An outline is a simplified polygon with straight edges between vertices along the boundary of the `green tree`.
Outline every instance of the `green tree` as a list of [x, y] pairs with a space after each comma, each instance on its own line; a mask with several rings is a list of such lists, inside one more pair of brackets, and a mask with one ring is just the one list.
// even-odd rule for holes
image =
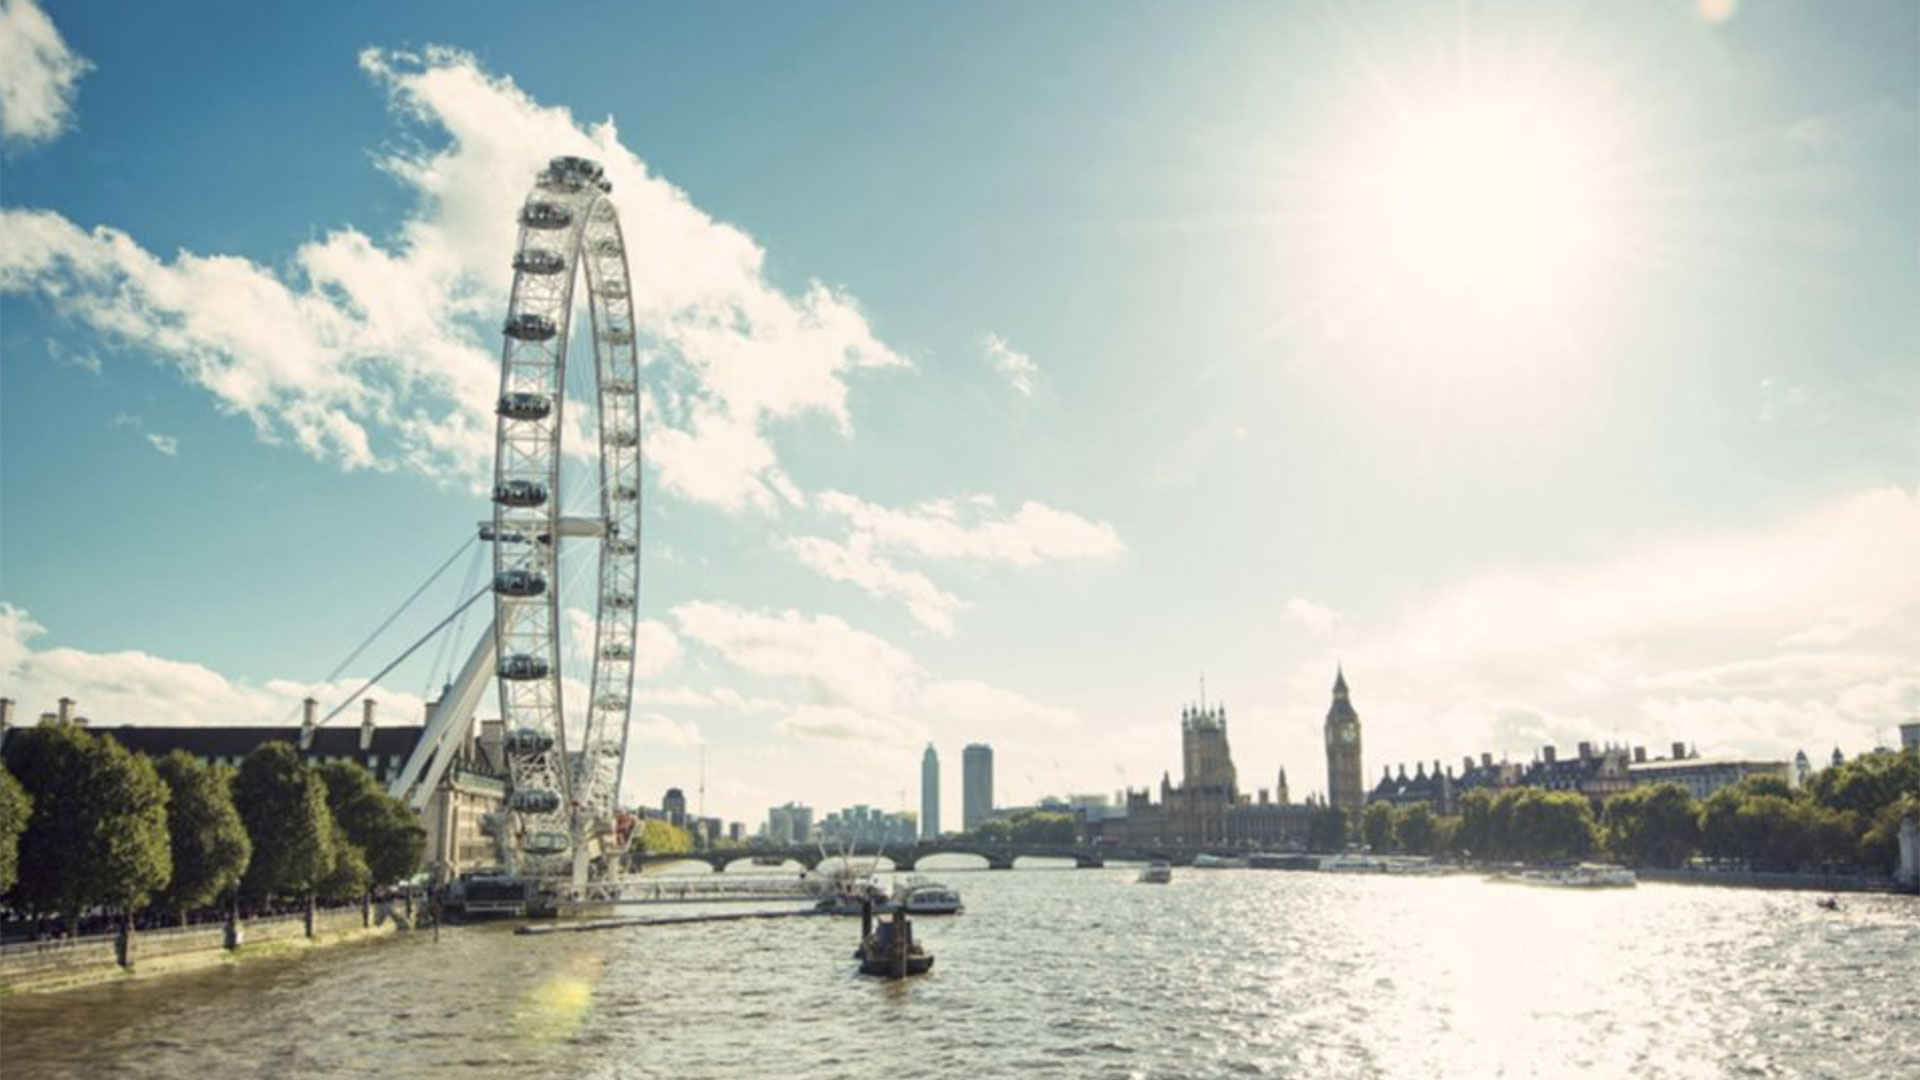
[[1416, 803], [1397, 811], [1394, 823], [1394, 833], [1402, 850], [1414, 855], [1432, 855], [1437, 849], [1438, 820], [1426, 803]]
[[331, 903], [340, 903], [355, 900], [366, 894], [372, 879], [367, 858], [360, 846], [354, 843], [343, 826], [336, 820], [331, 829], [333, 861], [328, 872], [316, 884], [314, 890], [319, 899]]
[[656, 819], [647, 819], [640, 824], [641, 831], [637, 841], [639, 849], [645, 854], [672, 854], [687, 853], [694, 849], [689, 831], [672, 825], [667, 821]]
[[1459, 854], [1478, 859], [1489, 859], [1504, 856], [1500, 837], [1496, 835], [1494, 807], [1497, 801], [1496, 793], [1484, 788], [1475, 788], [1461, 797], [1459, 820], [1454, 832], [1452, 850]]
[[1008, 821], [1001, 819], [992, 819], [981, 823], [974, 831], [975, 838], [981, 842], [991, 844], [1007, 844], [1012, 842], [1012, 826]]
[[1669, 783], [1635, 788], [1609, 798], [1603, 809], [1602, 820], [1605, 846], [1614, 857], [1630, 865], [1672, 868], [1681, 866], [1697, 850], [1700, 840], [1700, 809], [1684, 789], [1676, 784]]
[[371, 773], [353, 761], [337, 761], [320, 764], [316, 770], [326, 787], [329, 812], [364, 858], [363, 865], [371, 884], [388, 885], [403, 881], [418, 872], [425, 847], [425, 833], [405, 804], [383, 791]]
[[178, 748], [154, 763], [156, 772], [169, 790], [168, 825], [173, 875], [166, 888], [154, 898], [158, 905], [177, 913], [183, 925], [189, 910], [208, 906], [238, 885], [251, 857], [251, 842], [233, 802], [228, 771], [208, 766]]
[[1348, 823], [1346, 814], [1338, 807], [1327, 805], [1316, 810], [1309, 822], [1308, 846], [1310, 850], [1318, 852], [1337, 852], [1344, 849], [1348, 835]]
[[240, 886], [246, 895], [262, 899], [278, 895], [309, 897], [334, 867], [334, 826], [326, 801], [326, 788], [317, 775], [302, 762], [292, 744], [272, 740], [261, 744], [245, 758], [233, 783], [233, 799], [252, 843], [252, 856]]
[[1597, 832], [1590, 804], [1585, 797], [1570, 791], [1558, 792], [1524, 788], [1504, 793], [1495, 806], [1507, 805], [1509, 815], [1509, 845], [1523, 860], [1558, 861], [1582, 858], [1590, 854], [1596, 846]]
[[1809, 782], [1808, 791], [1814, 801], [1833, 810], [1850, 811], [1866, 821], [1876, 821], [1884, 808], [1905, 796], [1920, 799], [1920, 750], [1904, 750], [1899, 752], [1864, 755], [1816, 774]]
[[1385, 853], [1393, 847], [1395, 840], [1395, 810], [1390, 804], [1383, 802], [1373, 802], [1366, 806], [1361, 817], [1361, 830], [1364, 841], [1370, 850], [1376, 853]]
[[172, 871], [167, 828], [167, 790], [147, 758], [131, 754], [111, 738], [97, 738], [75, 724], [44, 724], [18, 732], [9, 743], [9, 764], [34, 804], [34, 813], [20, 839], [18, 897], [30, 911], [61, 914], [73, 925], [85, 909], [109, 904], [125, 914], [140, 909], [169, 879]]
[[1076, 820], [1072, 814], [1058, 811], [1033, 811], [1017, 816], [1010, 824], [1010, 836], [1014, 843], [1069, 845], [1074, 842], [1077, 830]]
[[5, 766], [4, 762], [0, 762], [0, 895], [11, 890], [18, 878], [19, 860], [18, 842], [31, 817], [33, 800]]
[[1810, 798], [1778, 795], [1771, 785], [1742, 784], [1721, 789], [1705, 801], [1701, 815], [1701, 847], [1707, 854], [1720, 858], [1738, 860], [1767, 869], [1791, 869], [1818, 862], [1852, 862], [1857, 857], [1861, 828], [1860, 814], [1821, 805]]
[[1862, 866], [1876, 867], [1890, 874], [1896, 869], [1898, 861], [1898, 837], [1901, 820], [1910, 816], [1920, 823], [1920, 796], [1908, 794], [1886, 805], [1871, 822], [1858, 844], [1858, 855]]

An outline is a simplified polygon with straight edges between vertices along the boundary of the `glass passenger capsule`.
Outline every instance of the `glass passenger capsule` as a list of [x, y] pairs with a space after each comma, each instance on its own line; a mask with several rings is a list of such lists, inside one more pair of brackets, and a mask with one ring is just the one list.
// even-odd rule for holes
[[547, 395], [529, 391], [513, 391], [501, 396], [497, 404], [496, 411], [501, 416], [518, 420], [536, 420], [543, 419], [552, 413], [552, 401]]
[[503, 327], [503, 332], [508, 336], [518, 340], [542, 342], [552, 339], [557, 333], [558, 327], [552, 319], [537, 313], [520, 313], [509, 317]]
[[548, 495], [545, 485], [532, 480], [516, 479], [496, 484], [492, 499], [498, 504], [511, 507], [533, 507], [542, 505], [547, 501]]
[[507, 752], [520, 755], [532, 755], [546, 752], [554, 746], [554, 739], [549, 735], [534, 728], [520, 728], [506, 734], [503, 741]]
[[547, 581], [543, 575], [524, 569], [507, 569], [496, 574], [494, 581], [494, 592], [504, 595], [518, 597], [535, 597], [545, 594], [547, 587]]
[[543, 679], [549, 674], [550, 668], [545, 658], [524, 654], [514, 654], [502, 659], [497, 668], [497, 674], [500, 678], [512, 681], [525, 681]]
[[572, 223], [572, 213], [566, 206], [556, 203], [541, 201], [533, 201], [524, 205], [520, 217], [521, 223], [528, 228], [541, 229], [563, 229]]
[[515, 254], [512, 267], [517, 271], [534, 274], [548, 275], [560, 273], [567, 268], [567, 261], [559, 254], [550, 250], [533, 248], [520, 251]]

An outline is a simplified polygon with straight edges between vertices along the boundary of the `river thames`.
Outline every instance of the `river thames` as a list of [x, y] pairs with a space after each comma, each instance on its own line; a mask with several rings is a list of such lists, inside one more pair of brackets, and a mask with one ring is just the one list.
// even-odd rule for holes
[[963, 893], [965, 915], [915, 921], [938, 963], [931, 976], [898, 984], [861, 979], [852, 969], [857, 920], [812, 918], [521, 937], [498, 925], [419, 934], [57, 994], [15, 996], [0, 1003], [0, 1069], [9, 1080], [37, 1077], [855, 1077], [1788, 1077], [1920, 1077], [1920, 899], [1855, 895], [1824, 912], [1811, 894], [1653, 885], [1606, 893], [1534, 889], [1463, 877], [1418, 879], [1179, 869], [1171, 886], [1136, 885], [1131, 871], [1022, 871], [941, 873]]

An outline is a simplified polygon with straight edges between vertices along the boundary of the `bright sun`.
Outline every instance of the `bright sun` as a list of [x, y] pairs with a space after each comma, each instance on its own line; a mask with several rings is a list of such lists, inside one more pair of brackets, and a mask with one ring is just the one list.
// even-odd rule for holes
[[1579, 119], [1531, 100], [1462, 95], [1404, 104], [1367, 130], [1331, 177], [1337, 207], [1330, 224], [1344, 305], [1369, 322], [1390, 321], [1392, 329], [1442, 343], [1483, 345], [1565, 327], [1590, 286], [1606, 230], [1593, 154]]

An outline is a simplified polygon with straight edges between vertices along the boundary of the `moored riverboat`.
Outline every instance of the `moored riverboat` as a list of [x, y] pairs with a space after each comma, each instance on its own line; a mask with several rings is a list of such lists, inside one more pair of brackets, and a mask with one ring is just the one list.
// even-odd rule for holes
[[1584, 889], [1625, 888], [1634, 887], [1637, 882], [1634, 872], [1628, 868], [1610, 865], [1582, 863], [1575, 866], [1524, 871], [1506, 879], [1520, 884], [1547, 887]]
[[945, 885], [915, 876], [896, 883], [889, 904], [913, 915], [934, 915], [957, 914], [964, 910], [958, 891]]

